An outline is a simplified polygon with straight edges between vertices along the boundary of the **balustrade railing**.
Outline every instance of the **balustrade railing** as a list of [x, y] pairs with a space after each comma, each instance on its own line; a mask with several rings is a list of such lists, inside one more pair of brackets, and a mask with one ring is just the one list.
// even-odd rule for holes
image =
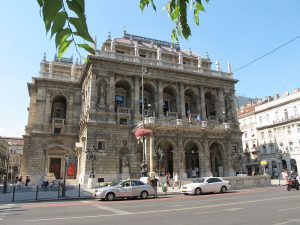
[[98, 51], [98, 56], [105, 58], [108, 58], [120, 60], [124, 61], [135, 62], [149, 65], [162, 67], [175, 69], [182, 70], [199, 73], [206, 73], [206, 74], [218, 77], [231, 78], [232, 80], [232, 74], [220, 71], [214, 71], [209, 69], [196, 66], [180, 64], [166, 61], [162, 60], [151, 59], [137, 56], [107, 51]]

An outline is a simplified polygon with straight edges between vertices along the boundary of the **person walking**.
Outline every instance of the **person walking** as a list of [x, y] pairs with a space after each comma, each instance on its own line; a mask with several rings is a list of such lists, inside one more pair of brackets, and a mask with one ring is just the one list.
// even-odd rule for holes
[[174, 179], [173, 188], [173, 190], [176, 185], [180, 190], [180, 187], [179, 178], [177, 173], [174, 174]]
[[159, 181], [155, 176], [156, 175], [153, 175], [150, 180], [150, 185], [153, 187], [154, 191], [154, 198], [157, 198], [158, 196], [157, 190]]
[[29, 176], [26, 176], [25, 182], [25, 186], [29, 186], [28, 185], [30, 181], [30, 180]]
[[167, 172], [166, 177], [166, 183], [168, 187], [172, 186], [170, 184], [170, 174], [171, 173]]

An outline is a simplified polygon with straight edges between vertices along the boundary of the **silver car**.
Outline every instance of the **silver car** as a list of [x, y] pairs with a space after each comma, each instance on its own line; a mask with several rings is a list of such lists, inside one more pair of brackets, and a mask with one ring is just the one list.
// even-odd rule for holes
[[190, 194], [199, 195], [203, 193], [214, 193], [219, 192], [224, 193], [231, 189], [231, 185], [229, 181], [223, 180], [222, 178], [218, 177], [201, 177], [203, 178], [198, 178], [193, 181], [193, 183], [191, 183], [181, 186], [180, 192], [184, 194]]
[[133, 179], [130, 180], [121, 180], [112, 182], [111, 186], [104, 187], [96, 189], [95, 188], [95, 193], [94, 195], [96, 198], [109, 200], [110, 201], [114, 200], [116, 198], [132, 198], [139, 197], [143, 199], [149, 198], [147, 197], [150, 196], [154, 196], [154, 191], [151, 185], [146, 184], [141, 181]]

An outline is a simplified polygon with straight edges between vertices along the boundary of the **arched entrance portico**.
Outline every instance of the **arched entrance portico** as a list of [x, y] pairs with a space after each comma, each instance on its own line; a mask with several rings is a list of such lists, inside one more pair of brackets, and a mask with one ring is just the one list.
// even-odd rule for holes
[[211, 171], [214, 177], [215, 176], [224, 176], [224, 165], [223, 160], [224, 158], [222, 152], [226, 151], [225, 150], [224, 146], [223, 146], [219, 143], [217, 143], [215, 142], [211, 144], [209, 149], [210, 151], [210, 159]]
[[[177, 172], [175, 171], [174, 170], [174, 153], [175, 145], [170, 143], [172, 142], [168, 139], [164, 139], [160, 141], [159, 141], [157, 145], [156, 150], [161, 149], [162, 154], [161, 157], [157, 154], [159, 153], [156, 154], [155, 167], [156, 172], [163, 175], [169, 172], [172, 178], [174, 172]], [[160, 172], [159, 170], [160, 168]]]
[[186, 167], [187, 178], [190, 178], [199, 177], [199, 151], [198, 147], [195, 143], [191, 142], [188, 142], [185, 146], [185, 169]]

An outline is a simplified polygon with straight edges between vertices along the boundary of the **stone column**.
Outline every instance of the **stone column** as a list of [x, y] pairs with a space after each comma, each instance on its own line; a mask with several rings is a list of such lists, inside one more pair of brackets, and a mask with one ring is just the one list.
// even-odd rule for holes
[[45, 115], [44, 122], [49, 123], [51, 119], [51, 102], [50, 97], [51, 93], [47, 93], [46, 96], [46, 100], [45, 111]]
[[115, 99], [115, 75], [112, 73], [110, 72], [108, 73], [109, 77], [109, 81], [108, 98], [108, 104], [109, 112], [114, 113]]
[[139, 110], [140, 108], [139, 96], [140, 90], [140, 85], [139, 76], [136, 76], [134, 82], [134, 112], [135, 120], [135, 124], [141, 119], [139, 118], [138, 118], [140, 114]]
[[[218, 118], [222, 119], [221, 120], [221, 122], [225, 121], [226, 116], [225, 107], [224, 94], [224, 90], [222, 89], [218, 89], [218, 95], [219, 103], [219, 107], [218, 111], [219, 111], [218, 115], [219, 113]], [[225, 114], [222, 113], [225, 112]]]
[[180, 111], [178, 112], [183, 120], [184, 116], [185, 118], [185, 100], [184, 96], [185, 98], [184, 93], [184, 84], [182, 83], [180, 83], [180, 91], [179, 89], [180, 93], [179, 91], [180, 95]]
[[181, 137], [180, 136], [176, 137], [178, 138], [178, 161], [179, 173], [179, 177], [182, 179], [186, 179], [187, 177], [185, 165], [185, 153], [183, 147], [183, 142]]
[[232, 144], [230, 139], [229, 141], [227, 137], [226, 145], [226, 149], [225, 151], [227, 158], [226, 156], [227, 160], [227, 165], [228, 169], [227, 172], [227, 176], [235, 176], [236, 174], [236, 173], [233, 168], [232, 165]]
[[163, 85], [162, 81], [159, 80], [158, 83], [158, 94], [159, 98], [158, 96], [159, 102], [158, 108], [159, 110], [159, 117], [163, 117]]
[[155, 173], [154, 163], [154, 159], [152, 158], [154, 158], [153, 154], [154, 148], [154, 136], [150, 136], [149, 139], [150, 139], [149, 144], [149, 156], [150, 160], [149, 165], [150, 169], [149, 167], [149, 173], [150, 177], [153, 173]]
[[204, 176], [210, 176], [212, 175], [210, 161], [210, 153], [209, 149], [208, 142], [207, 138], [204, 138], [204, 154], [205, 158], [204, 169]]
[[200, 89], [195, 90], [197, 91], [196, 96], [196, 106], [197, 114], [201, 114], [200, 115], [202, 114], [201, 103], [201, 93]]
[[207, 120], [206, 114], [205, 103], [205, 90], [203, 86], [200, 87], [201, 101], [201, 114], [202, 120]]

